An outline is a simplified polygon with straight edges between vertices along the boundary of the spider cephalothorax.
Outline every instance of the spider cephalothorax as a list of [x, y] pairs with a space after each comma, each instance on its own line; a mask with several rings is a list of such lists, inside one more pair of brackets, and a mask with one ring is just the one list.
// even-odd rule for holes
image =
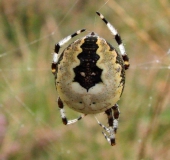
[[65, 38], [55, 45], [55, 51], [53, 55], [52, 72], [55, 76], [55, 81], [56, 87], [59, 97], [58, 104], [63, 122], [66, 125], [74, 123], [81, 119], [84, 116], [80, 116], [79, 118], [71, 120], [67, 120], [64, 110], [64, 106], [67, 106], [71, 108], [76, 111], [83, 113], [84, 115], [105, 112], [108, 118], [109, 127], [106, 127], [97, 120], [98, 124], [110, 135], [107, 135], [104, 131], [103, 133], [108, 142], [112, 145], [115, 145], [115, 135], [118, 125], [119, 111], [117, 103], [121, 96], [124, 88], [125, 82], [125, 71], [129, 66], [129, 61], [123, 44], [121, 38], [115, 28], [105, 19], [103, 15], [98, 12], [96, 12], [100, 17], [106, 24], [108, 28], [114, 36], [117, 43], [119, 47], [120, 53], [117, 52], [114, 47], [103, 38], [99, 37], [96, 33], [92, 32], [86, 36], [75, 41], [65, 48], [61, 54], [59, 51], [61, 46], [80, 33], [85, 31], [85, 29], [80, 30]]

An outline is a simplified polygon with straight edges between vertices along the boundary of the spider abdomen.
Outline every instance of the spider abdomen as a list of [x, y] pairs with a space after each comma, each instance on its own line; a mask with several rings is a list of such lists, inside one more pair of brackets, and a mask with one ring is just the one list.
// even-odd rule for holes
[[125, 80], [125, 76], [124, 65], [122, 57], [118, 54], [116, 50], [102, 38], [96, 35], [90, 35], [85, 36], [81, 39], [77, 40], [70, 45], [64, 50], [60, 59], [57, 66], [56, 85], [57, 90], [60, 97], [63, 102], [63, 104], [77, 111], [82, 113], [89, 114], [98, 113], [106, 110], [112, 107], [119, 99], [123, 91]]

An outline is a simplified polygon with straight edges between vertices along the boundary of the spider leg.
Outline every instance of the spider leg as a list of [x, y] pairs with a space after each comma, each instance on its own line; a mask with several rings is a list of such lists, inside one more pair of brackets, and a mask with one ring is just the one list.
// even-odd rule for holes
[[64, 106], [62, 101], [59, 97], [58, 102], [58, 107], [59, 107], [62, 120], [63, 124], [67, 125], [72, 124], [80, 120], [85, 116], [88, 114], [86, 114], [82, 115], [75, 119], [69, 120], [67, 120], [66, 115], [64, 110]]
[[118, 104], [115, 104], [111, 109], [113, 110], [114, 120], [113, 125], [115, 134], [117, 132], [118, 124], [119, 115], [120, 113]]
[[118, 125], [119, 112], [118, 106], [116, 103], [113, 107], [105, 111], [106, 114], [108, 118], [108, 121], [109, 127], [105, 127], [104, 125], [99, 122], [97, 118], [96, 119], [98, 123], [108, 134], [108, 135], [104, 132], [102, 132], [105, 138], [109, 143], [109, 144], [113, 146], [114, 145], [116, 144], [115, 139], [115, 135], [117, 131]]
[[109, 127], [108, 129], [105, 125], [101, 124], [99, 120], [95, 117], [97, 121], [97, 122], [105, 131], [109, 132]]
[[119, 47], [119, 49], [121, 53], [122, 57], [124, 61], [124, 65], [125, 69], [128, 69], [130, 65], [129, 63], [129, 59], [126, 53], [125, 48], [122, 42], [122, 40], [119, 34], [115, 28], [109, 23], [101, 13], [97, 12], [96, 12], [103, 21], [104, 21], [108, 28], [114, 36], [115, 39]]
[[55, 49], [54, 50], [55, 52], [53, 54], [53, 60], [51, 68], [52, 68], [52, 73], [55, 74], [56, 72], [56, 67], [58, 60], [60, 56], [59, 51], [61, 47], [74, 37], [85, 31], [85, 29], [80, 29], [82, 30], [79, 30], [74, 33], [73, 34], [66, 37], [60, 41], [55, 45]]

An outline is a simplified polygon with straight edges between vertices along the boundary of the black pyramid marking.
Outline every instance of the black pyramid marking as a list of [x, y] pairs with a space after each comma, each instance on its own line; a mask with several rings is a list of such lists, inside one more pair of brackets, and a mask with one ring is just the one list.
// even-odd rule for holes
[[97, 37], [87, 37], [82, 45], [81, 44], [82, 51], [78, 56], [79, 61], [80, 59], [80, 65], [74, 68], [75, 75], [74, 82], [77, 82], [84, 88], [88, 91], [91, 87], [95, 86], [95, 84], [102, 82], [101, 78], [102, 70], [96, 64], [99, 58], [100, 58], [98, 54], [96, 54], [97, 48], [98, 50], [98, 45], [96, 44], [97, 40]]

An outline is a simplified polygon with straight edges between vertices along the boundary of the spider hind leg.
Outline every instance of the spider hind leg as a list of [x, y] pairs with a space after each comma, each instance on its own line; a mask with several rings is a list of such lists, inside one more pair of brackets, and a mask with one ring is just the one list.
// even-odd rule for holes
[[115, 137], [116, 131], [117, 133], [118, 124], [119, 112], [120, 114], [118, 107], [118, 105], [116, 104], [111, 108], [106, 110], [105, 112], [107, 116], [108, 120], [109, 127], [107, 127], [99, 122], [97, 118], [96, 119], [98, 123], [104, 130], [104, 132], [102, 132], [105, 138], [109, 143], [109, 144], [113, 146], [114, 145], [116, 144]]
[[86, 114], [82, 115], [75, 119], [69, 120], [67, 118], [65, 112], [63, 103], [61, 99], [59, 97], [58, 102], [58, 106], [60, 110], [60, 114], [62, 119], [63, 124], [67, 125], [75, 123], [80, 120], [85, 116], [86, 116]]

